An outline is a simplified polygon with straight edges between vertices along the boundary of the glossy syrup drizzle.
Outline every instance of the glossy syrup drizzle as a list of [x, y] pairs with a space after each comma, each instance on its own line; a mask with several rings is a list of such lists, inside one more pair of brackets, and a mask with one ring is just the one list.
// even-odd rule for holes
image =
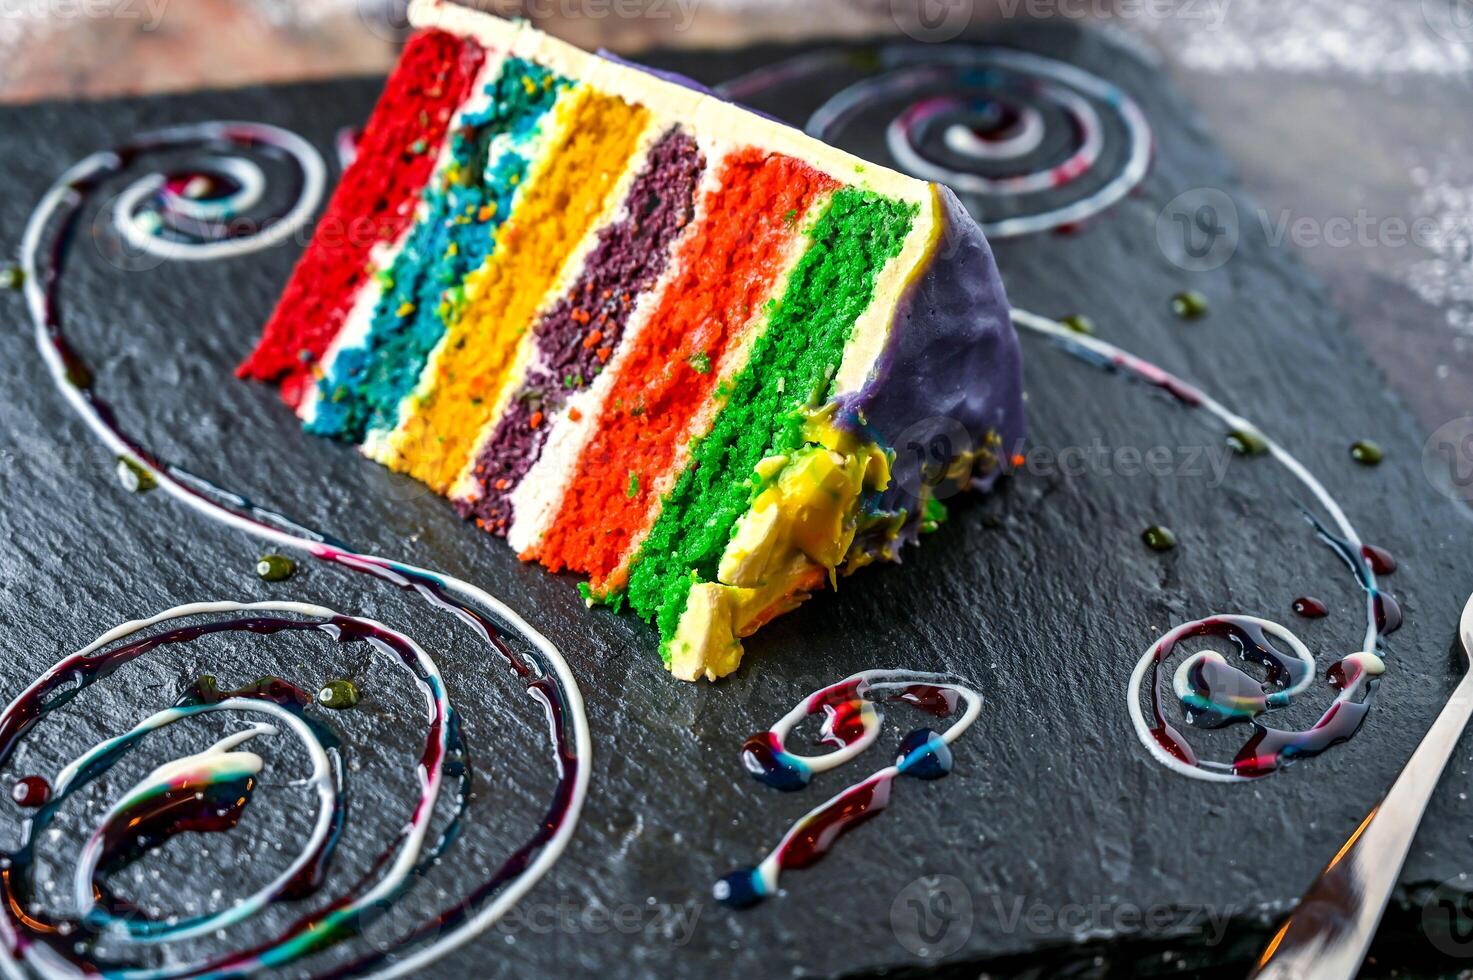
[[[222, 694], [204, 679], [176, 703], [82, 754], [55, 777], [51, 791], [42, 775], [25, 778], [16, 800], [35, 809], [23, 845], [0, 863], [0, 941], [8, 973], [22, 964], [44, 977], [100, 972], [137, 979], [240, 975], [284, 967], [351, 939], [394, 907], [455, 841], [468, 804], [471, 770], [457, 719], [434, 661], [412, 638], [375, 622], [306, 603], [190, 604], [115, 628], [46, 672], [0, 714], [0, 766], [56, 707], [133, 658], [221, 631], [257, 635], [310, 629], [371, 648], [409, 673], [424, 697], [426, 742], [417, 773], [422, 796], [408, 806], [405, 828], [350, 890], [299, 916], [281, 935], [228, 954], [194, 959], [186, 946], [154, 968], [140, 962], [97, 962], [91, 950], [100, 937], [140, 943], [179, 941], [239, 924], [272, 903], [307, 898], [318, 891], [344, 816], [339, 741], [321, 719], [307, 716], [311, 695], [280, 679]], [[590, 743], [581, 695], [561, 652], [501, 602], [465, 581], [363, 553], [159, 459], [120, 429], [110, 408], [91, 392], [91, 370], [63, 336], [59, 302], [62, 274], [85, 207], [101, 189], [147, 156], [178, 152], [205, 156], [194, 169], [137, 178], [114, 199], [110, 215], [122, 238], [138, 252], [183, 262], [240, 256], [280, 243], [303, 228], [325, 193], [325, 166], [312, 145], [276, 127], [242, 123], [210, 123], [156, 131], [119, 150], [95, 154], [74, 165], [50, 188], [26, 227], [21, 260], [37, 346], [62, 396], [122, 464], [205, 517], [245, 532], [267, 544], [367, 575], [412, 594], [467, 626], [522, 685], [546, 719], [557, 782], [544, 817], [487, 880], [395, 940], [392, 952], [361, 952], [320, 976], [398, 976], [421, 968], [487, 929], [557, 862], [576, 826], [588, 788]], [[240, 746], [291, 732], [311, 757], [319, 817], [292, 867], [258, 892], [216, 913], [184, 920], [152, 921], [107, 900], [105, 878], [184, 830], [226, 832], [247, 808], [263, 760]], [[254, 723], [202, 752], [166, 763], [139, 782], [96, 825], [75, 867], [75, 920], [55, 923], [29, 913], [34, 842], [66, 798], [111, 768], [151, 733], [185, 718], [217, 711], [253, 716]], [[243, 220], [264, 198], [266, 174], [248, 151], [295, 166], [297, 200], [282, 213]], [[447, 781], [454, 785], [450, 826], [429, 840], [429, 822]], [[525, 660], [505, 641], [497, 620], [528, 642], [536, 656]], [[199, 618], [208, 623], [179, 626], [172, 621]]]
[[[861, 672], [810, 695], [767, 731], [749, 737], [742, 750], [742, 764], [757, 780], [783, 792], [806, 788], [813, 774], [842, 766], [872, 746], [877, 739], [884, 719], [879, 706], [886, 703], [907, 703], [939, 718], [956, 717], [949, 727], [939, 734], [928, 728], [914, 729], [901, 742], [894, 762], [840, 792], [793, 823], [776, 847], [755, 867], [726, 874], [713, 888], [714, 898], [734, 908], [748, 907], [776, 893], [781, 872], [810, 866], [824, 856], [844, 833], [888, 807], [894, 779], [901, 774], [924, 780], [940, 779], [952, 771], [952, 745], [971, 725], [980, 713], [981, 697], [973, 688], [942, 675], [883, 670]], [[821, 756], [803, 756], [788, 751], [785, 742], [793, 727], [806, 717], [823, 715], [819, 739], [836, 750]]]
[[[1128, 686], [1128, 707], [1138, 737], [1155, 758], [1179, 773], [1206, 780], [1241, 781], [1262, 777], [1297, 759], [1313, 756], [1353, 736], [1367, 715], [1385, 665], [1378, 653], [1382, 638], [1401, 626], [1402, 613], [1394, 598], [1382, 590], [1376, 577], [1395, 571], [1395, 560], [1382, 549], [1363, 543], [1333, 497], [1298, 460], [1250, 423], [1203, 392], [1166, 371], [1098, 338], [1079, 334], [1063, 324], [1026, 311], [1013, 310], [1015, 324], [1050, 338], [1071, 354], [1101, 366], [1120, 371], [1167, 392], [1179, 405], [1212, 414], [1242, 443], [1260, 447], [1282, 465], [1310, 492], [1331, 521], [1329, 526], [1307, 511], [1304, 515], [1318, 536], [1346, 562], [1366, 596], [1367, 626], [1362, 649], [1330, 666], [1325, 679], [1338, 693], [1316, 724], [1301, 732], [1271, 728], [1260, 719], [1271, 710], [1287, 706], [1315, 680], [1315, 659], [1293, 632], [1277, 623], [1251, 616], [1216, 615], [1181, 624], [1154, 642], [1138, 661]], [[1179, 728], [1169, 722], [1164, 706], [1166, 682], [1162, 668], [1184, 641], [1203, 637], [1231, 643], [1242, 662], [1256, 666], [1265, 676], [1261, 681], [1212, 650], [1190, 654], [1176, 670], [1171, 685], [1190, 725], [1207, 729], [1247, 723], [1253, 732], [1231, 760], [1202, 759]], [[1142, 710], [1143, 693], [1151, 714]]]

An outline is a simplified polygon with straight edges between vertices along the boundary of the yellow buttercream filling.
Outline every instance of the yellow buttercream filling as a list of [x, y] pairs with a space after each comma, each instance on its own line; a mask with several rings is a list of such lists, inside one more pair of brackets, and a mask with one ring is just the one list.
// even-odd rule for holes
[[500, 404], [534, 320], [549, 290], [558, 282], [564, 264], [601, 215], [648, 123], [648, 110], [582, 86], [557, 106], [559, 135], [547, 154], [545, 168], [528, 183], [511, 218], [498, 229], [496, 247], [486, 264], [466, 278], [467, 307], [458, 319], [450, 324], [430, 368], [433, 373], [411, 399], [407, 418], [378, 457], [392, 468], [413, 476], [444, 494], [464, 468], [480, 434]]
[[737, 669], [743, 650], [740, 640], [774, 617], [794, 609], [827, 580], [832, 585], [860, 526], [860, 501], [865, 491], [882, 491], [890, 484], [890, 454], [833, 425], [829, 412], [820, 412], [808, 421], [808, 444], [794, 454], [765, 458], [755, 470], [763, 485], [746, 514], [740, 519], [719, 563], [716, 583], [693, 583], [686, 607], [670, 645], [670, 670], [680, 680], [717, 679]]

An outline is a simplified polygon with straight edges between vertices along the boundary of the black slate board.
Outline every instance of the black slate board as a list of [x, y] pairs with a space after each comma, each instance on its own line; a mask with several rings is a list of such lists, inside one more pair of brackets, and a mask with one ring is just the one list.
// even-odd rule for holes
[[[1361, 601], [1342, 565], [1310, 535], [1292, 503], [1300, 491], [1268, 463], [1233, 461], [1223, 479], [1025, 472], [992, 497], [955, 505], [952, 525], [899, 567], [867, 570], [750, 643], [749, 667], [721, 685], [677, 685], [659, 667], [653, 631], [633, 619], [584, 611], [572, 581], [521, 564], [501, 542], [465, 527], [445, 504], [334, 445], [306, 437], [268, 389], [230, 380], [298, 252], [294, 245], [237, 262], [118, 272], [82, 244], [67, 292], [71, 329], [127, 425], [162, 455], [369, 550], [469, 578], [501, 596], [565, 650], [585, 689], [595, 746], [592, 794], [569, 853], [510, 920], [433, 970], [436, 976], [524, 975], [537, 970], [572, 976], [841, 974], [950, 967], [1011, 973], [1072, 962], [1088, 973], [1241, 971], [1241, 964], [1392, 779], [1453, 686], [1455, 622], [1473, 575], [1467, 514], [1432, 490], [1419, 465], [1423, 436], [1299, 262], [1246, 225], [1236, 257], [1215, 273], [1184, 274], [1157, 250], [1154, 223], [1164, 204], [1191, 187], [1237, 188], [1231, 168], [1192, 114], [1147, 61], [1098, 33], [1030, 27], [1002, 40], [1078, 63], [1119, 82], [1142, 103], [1156, 131], [1157, 159], [1143, 189], [1076, 235], [1003, 242], [996, 250], [1014, 302], [1046, 314], [1089, 313], [1108, 337], [1198, 382], [1277, 436], [1329, 484], [1365, 537], [1394, 551], [1403, 566], [1390, 583], [1407, 612], [1375, 710], [1353, 744], [1252, 786], [1210, 785], [1178, 778], [1148, 758], [1130, 731], [1123, 689], [1136, 658], [1162, 628], [1215, 611], [1260, 614], [1292, 625], [1326, 665], [1359, 645]], [[118, 487], [111, 462], [45, 381], [19, 297], [0, 297], [0, 539], [0, 629], [9, 655], [0, 685], [8, 697], [51, 663], [116, 623], [198, 598], [300, 598], [406, 625], [438, 655], [485, 775], [475, 821], [446, 889], [491, 863], [528, 824], [550, 784], [533, 711], [473, 643], [398, 595], [315, 565], [286, 585], [264, 585], [251, 572], [260, 545], [189, 514], [159, 494], [137, 499]], [[755, 861], [794, 818], [862, 769], [821, 777], [807, 794], [776, 795], [742, 773], [738, 745], [814, 688], [875, 665], [953, 671], [976, 680], [988, 700], [947, 781], [898, 786], [892, 810], [845, 839], [828, 862], [785, 878], [787, 894], [747, 913], [729, 913], [707, 898], [717, 876]], [[328, 152], [337, 129], [365, 117], [378, 86], [370, 79], [85, 105], [0, 109], [0, 157], [9, 185], [0, 202], [0, 250], [12, 254], [35, 198], [68, 163], [150, 126], [216, 118], [262, 120], [300, 131]], [[91, 707], [19, 763], [51, 767], [168, 696], [193, 671], [240, 683], [269, 670], [318, 680], [361, 667], [369, 699], [351, 724], [390, 763], [413, 750], [414, 708], [372, 669], [327, 649], [227, 642], [100, 688]], [[1146, 389], [1097, 372], [1032, 339], [1025, 340], [1033, 444], [1218, 452], [1221, 433]], [[1406, 901], [1473, 869], [1467, 829], [1469, 742], [1456, 755], [1403, 874]], [[904, 943], [906, 886], [935, 874], [962, 911], [946, 957], [919, 956]], [[305, 818], [268, 798], [234, 836], [208, 842], [222, 866], [294, 843]], [[367, 766], [353, 780], [355, 843], [397, 826], [406, 769]], [[233, 886], [237, 876], [172, 848], [158, 866], [185, 897]], [[771, 50], [652, 59], [712, 83], [791, 52]], [[1211, 298], [1211, 316], [1188, 326], [1171, 316], [1167, 298], [1190, 286]], [[1176, 528], [1182, 547], [1162, 557], [1139, 546], [1140, 529], [1158, 521]], [[1308, 591], [1330, 601], [1335, 614], [1320, 622], [1291, 621], [1289, 601]], [[1345, 447], [1371, 437], [1390, 449], [1379, 469], [1357, 467]], [[1381, 958], [1417, 962], [1437, 952], [1423, 940], [1394, 942]], [[1415, 904], [1388, 919], [1397, 938], [1419, 924]], [[1292, 717], [1306, 723], [1329, 700], [1324, 696]]]

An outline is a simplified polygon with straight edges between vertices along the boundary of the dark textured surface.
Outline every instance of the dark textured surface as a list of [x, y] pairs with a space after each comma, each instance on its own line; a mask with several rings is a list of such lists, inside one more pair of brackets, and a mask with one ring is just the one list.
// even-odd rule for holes
[[[653, 631], [630, 619], [585, 611], [571, 582], [520, 564], [502, 542], [464, 526], [449, 506], [332, 444], [303, 435], [267, 389], [230, 380], [289, 271], [294, 246], [239, 262], [118, 272], [83, 238], [67, 295], [73, 332], [125, 422], [162, 454], [368, 549], [464, 576], [501, 595], [563, 649], [583, 682], [595, 744], [592, 796], [570, 852], [508, 923], [434, 970], [436, 976], [697, 974], [712, 970], [759, 977], [927, 966], [892, 930], [892, 902], [920, 875], [953, 875], [971, 900], [966, 943], [948, 957], [1016, 970], [1115, 930], [1135, 940], [1106, 950], [1168, 972], [1184, 957], [1248, 956], [1271, 915], [1295, 897], [1391, 780], [1452, 687], [1454, 622], [1473, 577], [1468, 519], [1424, 480], [1418, 459], [1423, 436], [1297, 259], [1248, 228], [1234, 260], [1212, 274], [1184, 274], [1156, 249], [1158, 211], [1189, 186], [1236, 187], [1230, 167], [1190, 112], [1152, 70], [1093, 36], [1063, 31], [1012, 38], [1111, 75], [1141, 100], [1157, 130], [1158, 162], [1142, 190], [1077, 235], [1000, 243], [996, 253], [1014, 303], [1049, 314], [1088, 313], [1108, 336], [1201, 384], [1277, 436], [1329, 484], [1365, 537], [1394, 551], [1403, 567], [1390, 582], [1407, 612], [1375, 710], [1354, 743], [1250, 787], [1185, 782], [1150, 760], [1131, 734], [1122, 692], [1134, 660], [1162, 628], [1215, 611], [1262, 614], [1292, 625], [1327, 665], [1355, 646], [1363, 626], [1350, 575], [1308, 532], [1291, 503], [1300, 491], [1262, 460], [1232, 461], [1219, 481], [1201, 457], [1220, 463], [1220, 433], [1156, 395], [1025, 340], [1033, 451], [1029, 467], [991, 498], [954, 505], [952, 526], [897, 568], [870, 569], [751, 642], [749, 667], [721, 685], [677, 685], [661, 670]], [[45, 382], [18, 297], [0, 297], [0, 500], [0, 620], [7, 696], [68, 651], [118, 622], [194, 599], [283, 597], [320, 601], [410, 627], [439, 658], [484, 773], [473, 829], [442, 885], [448, 889], [500, 855], [532, 817], [549, 781], [533, 711], [470, 640], [399, 596], [317, 566], [278, 586], [253, 578], [256, 542], [205, 523], [158, 494], [136, 499], [117, 487], [110, 462]], [[976, 680], [988, 700], [980, 722], [956, 748], [957, 772], [939, 783], [899, 785], [890, 811], [845, 839], [829, 862], [785, 878], [787, 894], [745, 914], [724, 912], [705, 897], [718, 875], [756, 860], [794, 817], [881, 759], [883, 749], [793, 796], [773, 793], [740, 772], [738, 745], [812, 689], [872, 665], [953, 670]], [[13, 253], [33, 200], [67, 163], [144, 127], [193, 119], [254, 118], [301, 130], [326, 151], [337, 128], [366, 114], [377, 85], [346, 83], [113, 104], [0, 110], [0, 144], [10, 185], [0, 204], [0, 249]], [[44, 772], [173, 695], [180, 678], [208, 668], [225, 686], [268, 669], [311, 682], [356, 669], [342, 652], [237, 641], [200, 649], [200, 664], [163, 662], [114, 679], [21, 761]], [[395, 828], [416, 730], [414, 705], [363, 665], [365, 706], [344, 721], [363, 767], [353, 773], [355, 836]], [[242, 856], [269, 864], [279, 841], [290, 854], [306, 812], [264, 793], [241, 828], [201, 862], [185, 847], [160, 862], [172, 894], [202, 901], [240, 876], [209, 869]], [[1466, 795], [1472, 745], [1457, 751], [1403, 876], [1408, 886], [1473, 874]], [[708, 81], [731, 75], [770, 52], [728, 60], [692, 57], [661, 62]], [[1120, 448], [1168, 447], [1174, 475], [1127, 474]], [[1211, 316], [1191, 325], [1173, 320], [1167, 298], [1188, 286], [1210, 297]], [[1172, 525], [1182, 545], [1165, 557], [1141, 548], [1139, 530], [1152, 522]], [[1107, 447], [1083, 473], [1049, 465], [1046, 450]], [[1294, 622], [1288, 603], [1307, 591], [1330, 602], [1329, 619]], [[1357, 467], [1345, 447], [1371, 437], [1389, 449], [1379, 469]], [[1402, 960], [1433, 951], [1416, 938], [1388, 950]], [[1304, 723], [1330, 700], [1323, 689], [1291, 718]], [[1205, 945], [1225, 919], [1238, 943]], [[914, 726], [907, 717], [886, 726], [885, 746]], [[696, 916], [688, 936], [670, 915]], [[800, 97], [773, 109], [801, 116]]]

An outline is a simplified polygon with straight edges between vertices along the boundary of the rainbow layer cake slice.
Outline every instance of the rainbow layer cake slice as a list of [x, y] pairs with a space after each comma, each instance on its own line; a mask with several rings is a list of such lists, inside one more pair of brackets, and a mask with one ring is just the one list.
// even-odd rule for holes
[[678, 678], [717, 678], [737, 668], [745, 636], [861, 565], [896, 558], [902, 546], [945, 516], [931, 489], [939, 479], [986, 489], [1022, 431], [1020, 362], [1003, 289], [984, 236], [948, 190], [873, 165], [684, 83], [611, 58], [584, 53], [526, 26], [439, 2], [414, 3], [412, 36], [333, 199], [243, 374], [277, 383], [310, 432], [358, 444], [364, 454], [433, 487], [479, 527], [507, 538], [522, 557], [583, 576], [588, 600], [626, 606], [659, 625], [661, 655]]

